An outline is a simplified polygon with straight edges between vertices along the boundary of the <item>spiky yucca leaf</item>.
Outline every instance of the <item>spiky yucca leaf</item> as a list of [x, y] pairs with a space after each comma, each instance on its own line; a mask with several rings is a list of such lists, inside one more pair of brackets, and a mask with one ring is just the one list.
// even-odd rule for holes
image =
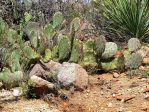
[[120, 34], [123, 35], [123, 32], [126, 36], [126, 34], [130, 37], [140, 38], [147, 37], [149, 34], [149, 1], [147, 0], [104, 0], [105, 12], [105, 17], [107, 18], [110, 25], [109, 29], [110, 28]]

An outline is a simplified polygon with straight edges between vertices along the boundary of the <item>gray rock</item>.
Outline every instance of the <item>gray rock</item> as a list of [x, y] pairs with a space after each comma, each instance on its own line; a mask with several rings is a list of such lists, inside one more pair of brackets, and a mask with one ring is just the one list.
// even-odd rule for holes
[[29, 74], [30, 77], [34, 75], [41, 77], [43, 77], [47, 76], [49, 72], [43, 69], [43, 68], [40, 64], [36, 64], [32, 69], [30, 73]]
[[85, 69], [83, 69], [80, 65], [73, 63], [63, 63], [62, 66], [59, 71], [58, 75], [58, 79], [64, 86], [68, 86], [72, 84], [79, 88], [83, 89], [88, 86], [88, 75]]
[[50, 89], [53, 89], [54, 88], [54, 84], [43, 79], [35, 75], [34, 75], [30, 77], [31, 83], [32, 81], [32, 86], [35, 87], [44, 87], [42, 88], [47, 87]]
[[60, 69], [62, 66], [63, 65], [57, 62], [52, 61], [54, 60], [49, 61], [51, 62], [45, 63], [44, 64], [48, 70], [49, 69], [51, 72], [55, 72], [58, 73]]

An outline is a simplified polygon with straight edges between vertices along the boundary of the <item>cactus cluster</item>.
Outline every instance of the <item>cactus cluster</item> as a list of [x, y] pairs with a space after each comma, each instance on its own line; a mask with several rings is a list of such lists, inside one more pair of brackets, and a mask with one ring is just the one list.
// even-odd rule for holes
[[131, 52], [133, 52], [137, 50], [141, 47], [141, 43], [140, 43], [139, 39], [135, 38], [131, 38], [128, 42], [128, 50]]
[[80, 57], [81, 52], [80, 49], [81, 45], [80, 47], [81, 43], [80, 45], [81, 42], [80, 41], [76, 39], [77, 40], [74, 40], [73, 48], [72, 49], [70, 59], [69, 61], [71, 62], [75, 62], [75, 63], [79, 62], [81, 55]]
[[95, 39], [94, 46], [94, 51], [97, 57], [97, 58], [106, 59], [112, 58], [116, 53], [118, 49], [117, 44], [113, 42], [106, 42], [105, 37], [101, 35], [99, 38]]
[[96, 55], [96, 56], [101, 57], [104, 51], [105, 51], [106, 43], [105, 37], [102, 35], [100, 36], [98, 36], [100, 37], [95, 39], [95, 45], [94, 43], [95, 47], [94, 45], [94, 51]]
[[117, 44], [113, 42], [108, 42], [107, 41], [106, 46], [101, 58], [104, 59], [108, 59], [114, 57], [114, 56], [116, 53], [118, 49]]
[[137, 53], [137, 51], [141, 48], [141, 44], [139, 40], [140, 39], [135, 38], [131, 38], [128, 42], [128, 51], [130, 52], [126, 58], [126, 60], [125, 65], [127, 69], [136, 69], [141, 65], [142, 61], [143, 58], [141, 54]]
[[63, 35], [61, 36], [63, 36], [59, 43], [58, 47], [59, 61], [63, 61], [68, 60], [70, 53], [70, 41], [68, 37]]
[[138, 53], [132, 53], [128, 58], [126, 61], [126, 68], [129, 69], [135, 69], [139, 67], [141, 65], [142, 61], [142, 56]]

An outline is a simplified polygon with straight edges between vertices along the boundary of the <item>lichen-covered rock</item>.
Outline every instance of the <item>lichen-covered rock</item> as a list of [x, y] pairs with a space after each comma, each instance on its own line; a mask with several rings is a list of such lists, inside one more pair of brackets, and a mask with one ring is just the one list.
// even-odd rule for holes
[[126, 60], [126, 61], [125, 65], [127, 69], [137, 69], [141, 64], [143, 59], [141, 55], [138, 53], [132, 53]]
[[128, 42], [128, 50], [131, 52], [138, 50], [141, 46], [141, 44], [139, 40], [140, 39], [135, 38], [131, 38]]
[[105, 50], [102, 55], [102, 59], [108, 59], [114, 57], [114, 56], [116, 53], [118, 49], [117, 44], [112, 42], [107, 42], [106, 45]]
[[63, 63], [61, 68], [60, 69], [60, 70], [58, 74], [58, 80], [65, 86], [70, 86], [72, 84], [77, 87], [83, 89], [88, 86], [88, 75], [85, 69], [83, 69], [80, 65], [73, 63]]

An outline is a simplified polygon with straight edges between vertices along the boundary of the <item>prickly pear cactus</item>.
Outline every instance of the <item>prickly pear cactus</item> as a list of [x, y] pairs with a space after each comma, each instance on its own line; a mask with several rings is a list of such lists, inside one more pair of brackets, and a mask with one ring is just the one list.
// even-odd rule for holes
[[92, 40], [87, 40], [87, 41], [83, 43], [83, 61], [82, 59], [81, 65], [86, 68], [93, 67], [95, 67], [97, 65], [95, 55], [93, 51], [94, 41]]
[[60, 25], [63, 21], [63, 14], [60, 12], [56, 12], [53, 16], [53, 28], [55, 28]]
[[125, 68], [125, 58], [123, 53], [122, 55], [118, 57], [117, 62], [117, 69], [121, 72], [123, 72]]
[[117, 69], [117, 59], [112, 59], [114, 60], [103, 61], [100, 63], [101, 69], [105, 71], [109, 71], [112, 70]]
[[127, 69], [136, 69], [141, 65], [142, 61], [142, 56], [138, 53], [132, 53], [128, 58], [126, 61], [125, 65]]
[[38, 44], [38, 37], [37, 33], [34, 32], [36, 31], [31, 31], [29, 35], [30, 42], [33, 47], [36, 48], [37, 48]]
[[57, 45], [53, 47], [52, 50], [52, 54], [51, 55], [52, 59], [57, 58], [58, 58], [58, 46]]
[[11, 73], [11, 72], [8, 68], [4, 68], [2, 72], [0, 74], [0, 81], [4, 82], [3, 83], [7, 88], [15, 86], [19, 84], [21, 80], [22, 82], [23, 79], [23, 72], [22, 71], [18, 71]]
[[81, 25], [80, 20], [80, 18], [76, 17], [78, 18], [74, 18], [70, 24], [70, 31], [73, 31], [73, 27], [74, 27], [74, 30], [77, 31], [78, 31]]
[[51, 24], [49, 24], [45, 26], [43, 30], [44, 35], [49, 39], [51, 39], [55, 32], [54, 31], [53, 25]]
[[13, 30], [14, 29], [9, 29], [7, 33], [7, 38], [8, 42], [11, 42], [9, 43], [14, 44], [16, 39], [17, 39], [18, 36], [17, 31]]
[[72, 48], [70, 60], [68, 61], [73, 62], [77, 63], [79, 61], [80, 57], [80, 41], [78, 40], [74, 40], [73, 48]]
[[39, 59], [40, 57], [40, 55], [30, 47], [29, 46], [25, 46], [24, 48], [24, 52], [26, 57], [31, 60], [34, 59]]
[[102, 35], [100, 36], [99, 37], [95, 39], [94, 44], [95, 42], [94, 47], [94, 51], [96, 56], [101, 57], [101, 56], [105, 49], [106, 43], [105, 37]]
[[138, 50], [141, 46], [141, 44], [139, 40], [140, 39], [135, 38], [131, 38], [128, 42], [128, 50], [131, 52]]
[[59, 57], [59, 61], [63, 61], [68, 60], [70, 53], [70, 41], [68, 37], [63, 35], [63, 36], [58, 45], [58, 51]]
[[105, 48], [105, 50], [102, 55], [102, 59], [108, 59], [113, 57], [116, 53], [118, 49], [117, 44], [113, 42], [107, 42]]
[[50, 61], [52, 53], [50, 49], [46, 49], [45, 51], [45, 55], [44, 56], [43, 61], [46, 62]]
[[11, 58], [10, 63], [11, 61], [10, 65], [13, 72], [21, 70], [20, 60], [20, 56], [18, 52], [17, 51], [13, 51], [11, 55]]

